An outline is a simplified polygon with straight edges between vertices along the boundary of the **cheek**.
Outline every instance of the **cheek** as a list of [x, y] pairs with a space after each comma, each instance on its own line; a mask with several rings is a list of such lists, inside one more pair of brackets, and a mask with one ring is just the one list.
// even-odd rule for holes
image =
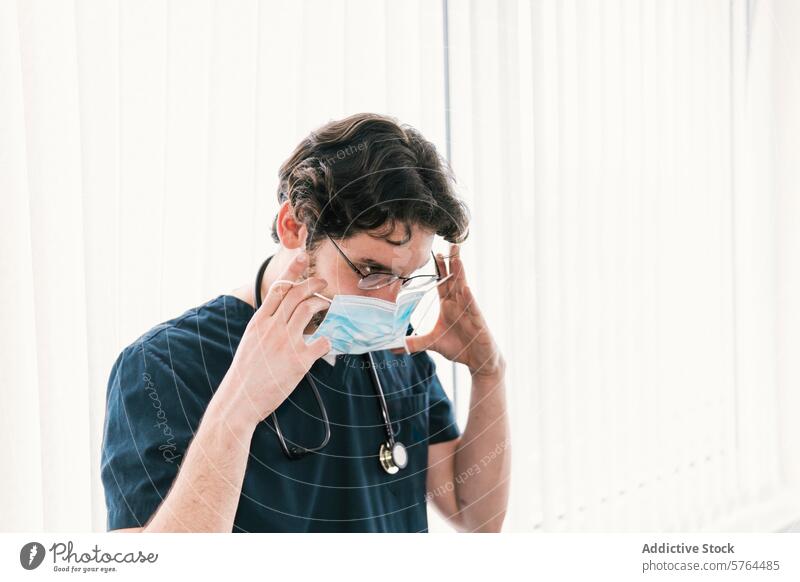
[[359, 276], [346, 265], [331, 264], [327, 261], [316, 261], [310, 271], [313, 276], [325, 279], [329, 283], [322, 293], [330, 298], [334, 295], [345, 294], [355, 295], [364, 293], [358, 287]]
[[399, 291], [401, 288], [398, 282], [379, 289], [368, 291], [359, 290], [360, 294], [364, 294], [377, 299], [380, 299], [391, 302], [396, 302]]

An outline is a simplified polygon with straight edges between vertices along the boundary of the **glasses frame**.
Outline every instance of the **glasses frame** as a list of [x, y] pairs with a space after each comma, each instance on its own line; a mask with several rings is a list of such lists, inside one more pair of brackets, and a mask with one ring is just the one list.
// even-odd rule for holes
[[[435, 280], [433, 275], [425, 274], [408, 277], [404, 277], [396, 274], [384, 271], [376, 271], [365, 274], [350, 260], [330, 235], [326, 234], [328, 238], [353, 271], [357, 273], [361, 278], [359, 281], [359, 288], [365, 290], [374, 290], [383, 288], [393, 284], [399, 280], [402, 281], [401, 287], [406, 288], [409, 281], [422, 277], [429, 278], [433, 281], [441, 281], [442, 277], [435, 254], [431, 251], [433, 257], [436, 270]], [[387, 275], [394, 278], [390, 282], [383, 284], [378, 287], [365, 288], [360, 285], [366, 277], [372, 275], [379, 275]]]

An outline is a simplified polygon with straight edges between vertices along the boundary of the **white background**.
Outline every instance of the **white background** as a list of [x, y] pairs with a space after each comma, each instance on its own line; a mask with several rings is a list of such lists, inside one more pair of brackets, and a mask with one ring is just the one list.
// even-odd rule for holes
[[[361, 111], [388, 113], [417, 128], [449, 155], [473, 217], [470, 238], [463, 248], [469, 280], [509, 363], [508, 392], [514, 453], [511, 504], [504, 531], [772, 531], [800, 518], [800, 201], [800, 143], [800, 6], [789, 0], [661, 0], [411, 1], [88, 1], [0, 0], [0, 371], [0, 528], [6, 531], [104, 531], [105, 513], [99, 468], [107, 376], [118, 352], [151, 326], [251, 280], [260, 261], [274, 249], [268, 233], [276, 208], [276, 169], [301, 138], [326, 121]], [[469, 396], [469, 375], [437, 358], [440, 376], [456, 402], [463, 429]], [[431, 530], [449, 529], [432, 515]]]

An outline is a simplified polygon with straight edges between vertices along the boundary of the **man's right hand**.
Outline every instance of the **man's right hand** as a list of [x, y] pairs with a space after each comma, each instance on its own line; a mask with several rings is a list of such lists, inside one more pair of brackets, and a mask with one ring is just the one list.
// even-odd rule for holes
[[315, 361], [331, 350], [330, 340], [321, 337], [309, 344], [304, 343], [303, 332], [315, 314], [329, 307], [330, 303], [313, 295], [328, 286], [325, 280], [314, 277], [298, 282], [307, 266], [307, 255], [304, 251], [292, 261], [280, 278], [270, 288], [261, 306], [250, 320], [239, 344], [231, 365], [219, 387], [215, 399], [223, 398], [229, 421], [234, 417], [253, 429], [288, 397]]

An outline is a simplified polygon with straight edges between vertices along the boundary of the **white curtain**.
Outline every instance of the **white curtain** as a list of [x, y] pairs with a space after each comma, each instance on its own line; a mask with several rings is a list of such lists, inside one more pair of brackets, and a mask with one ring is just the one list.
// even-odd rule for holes
[[[786, 45], [799, 17], [788, 2], [619, 0], [449, 1], [90, 1], [0, 0], [0, 308], [3, 385], [0, 389], [0, 528], [7, 531], [105, 530], [99, 462], [107, 376], [116, 354], [148, 328], [248, 281], [270, 249], [277, 167], [299, 140], [320, 123], [359, 111], [384, 112], [416, 127], [450, 155], [474, 225], [464, 251], [471, 282], [510, 365], [508, 381], [514, 460], [508, 531], [771, 529], [798, 518], [798, 395], [797, 339], [800, 334], [795, 140], [782, 123], [798, 127], [798, 88], [781, 71], [797, 70]], [[468, 406], [469, 376], [437, 359], [439, 372], [457, 402], [462, 429]], [[781, 45], [774, 19], [783, 12], [785, 28]], [[447, 528], [432, 515], [432, 530]]]
[[[468, 268], [508, 358], [514, 457], [509, 530], [622, 531], [775, 530], [800, 513], [797, 374], [798, 336], [797, 262], [797, 181], [787, 180], [776, 190], [774, 152], [781, 153], [784, 173], [797, 165], [797, 140], [774, 146], [770, 133], [788, 114], [797, 120], [797, 66], [784, 42], [797, 33], [798, 10], [777, 21], [776, 11], [791, 12], [770, 2], [626, 0], [541, 0], [529, 2], [450, 4], [453, 165], [466, 188], [475, 219]], [[773, 69], [773, 47], [785, 58], [783, 71]], [[787, 76], [793, 80], [794, 102], [787, 97]]]
[[261, 260], [274, 248], [269, 233], [275, 210], [276, 170], [300, 139], [322, 123], [359, 111], [387, 112], [416, 127], [436, 143], [444, 144], [442, 4], [423, 1], [379, 3], [370, 1], [200, 2], [196, 0], [144, 1], [0, 1], [0, 174], [2, 255], [0, 309], [3, 330], [0, 363], [5, 373], [0, 399], [1, 466], [0, 511], [2, 530], [72, 531], [105, 529], [105, 507], [98, 473], [107, 377], [117, 353], [151, 326], [251, 280]]

